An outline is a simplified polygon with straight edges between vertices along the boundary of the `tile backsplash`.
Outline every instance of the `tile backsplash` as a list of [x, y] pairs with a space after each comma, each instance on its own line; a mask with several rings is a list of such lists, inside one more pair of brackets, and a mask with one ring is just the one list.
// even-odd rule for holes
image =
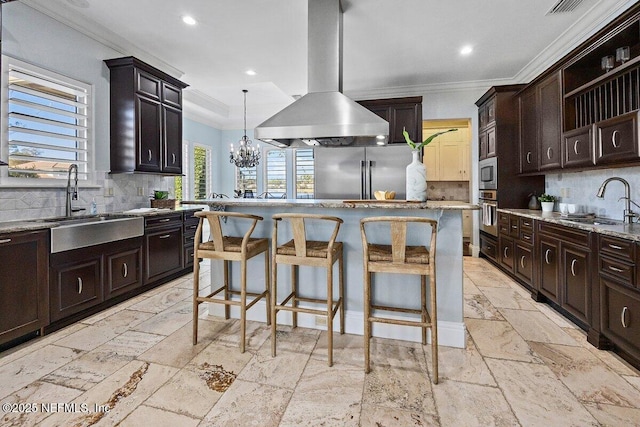
[[431, 181], [427, 183], [428, 187], [428, 191], [427, 195], [429, 200], [449, 200], [469, 202], [470, 201], [469, 188], [469, 183], [466, 181], [455, 182], [451, 181]]
[[[118, 212], [135, 208], [150, 207], [149, 199], [154, 190], [167, 190], [173, 195], [173, 177], [166, 177], [148, 174], [115, 174], [111, 175], [105, 172], [98, 172], [96, 186], [84, 189], [79, 183], [78, 200], [71, 201], [74, 208], [85, 208], [78, 214], [89, 214], [91, 201], [95, 199], [97, 205], [98, 213]], [[65, 216], [66, 194], [66, 188], [43, 188], [0, 188], [0, 221], [9, 221], [23, 219], [32, 219]]]
[[[582, 212], [594, 213], [599, 216], [613, 219], [622, 220], [625, 201], [619, 199], [624, 196], [624, 187], [621, 182], [613, 181], [607, 185], [604, 199], [597, 198], [596, 193], [603, 182], [609, 177], [619, 177], [624, 179], [629, 183], [631, 191], [630, 196], [633, 201], [640, 204], [640, 167], [592, 170], [579, 172], [552, 174], [546, 174], [545, 191], [559, 198], [559, 202], [574, 203], [581, 207]], [[632, 206], [632, 210], [639, 212], [640, 208]]]

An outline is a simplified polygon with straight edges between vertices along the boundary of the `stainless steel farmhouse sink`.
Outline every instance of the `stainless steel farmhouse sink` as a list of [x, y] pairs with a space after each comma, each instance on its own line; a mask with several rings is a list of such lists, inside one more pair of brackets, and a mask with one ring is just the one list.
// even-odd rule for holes
[[120, 240], [141, 236], [144, 234], [144, 217], [138, 217], [99, 215], [98, 216], [78, 217], [67, 217], [39, 220], [43, 222], [58, 223], [59, 226], [51, 228], [51, 253], [55, 253]]

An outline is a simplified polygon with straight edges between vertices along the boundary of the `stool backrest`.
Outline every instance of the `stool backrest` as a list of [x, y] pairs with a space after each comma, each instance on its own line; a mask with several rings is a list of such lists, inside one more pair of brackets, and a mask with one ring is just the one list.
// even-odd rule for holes
[[366, 233], [366, 224], [377, 224], [382, 225], [386, 224], [390, 232], [390, 236], [389, 240], [392, 250], [392, 259], [393, 263], [406, 263], [407, 233], [408, 224], [424, 224], [425, 229], [430, 228], [431, 234], [429, 241], [429, 261], [433, 264], [436, 251], [437, 231], [438, 224], [437, 220], [420, 217], [400, 217], [385, 216], [381, 217], [370, 217], [364, 218], [360, 221], [360, 225], [363, 248], [366, 254], [368, 247], [368, 243], [381, 243], [368, 241]]
[[330, 255], [340, 227], [343, 222], [342, 218], [317, 214], [282, 213], [273, 215], [274, 224], [272, 240], [272, 245], [277, 247], [278, 227], [278, 222], [284, 220], [290, 222], [292, 231], [296, 254], [299, 257], [307, 257], [307, 230], [305, 220], [313, 220], [334, 222], [334, 228], [328, 243], [328, 254]]
[[196, 234], [195, 245], [197, 248], [200, 243], [202, 229], [204, 220], [208, 221], [211, 236], [210, 239], [213, 242], [215, 251], [224, 251], [224, 238], [222, 222], [223, 218], [232, 218], [240, 220], [246, 220], [250, 223], [247, 230], [243, 236], [242, 247], [244, 251], [251, 235], [259, 221], [263, 220], [263, 217], [254, 215], [234, 212], [206, 211], [195, 212], [195, 216], [200, 218]]

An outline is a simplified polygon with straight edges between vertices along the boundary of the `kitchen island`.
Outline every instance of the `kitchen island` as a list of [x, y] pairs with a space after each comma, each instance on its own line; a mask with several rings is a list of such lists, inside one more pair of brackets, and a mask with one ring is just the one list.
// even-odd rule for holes
[[[344, 220], [337, 238], [344, 243], [346, 332], [362, 335], [364, 326], [363, 313], [363, 272], [362, 247], [359, 222], [361, 218], [373, 216], [419, 216], [439, 220], [436, 262], [436, 274], [438, 285], [438, 328], [440, 345], [464, 348], [466, 339], [463, 317], [463, 279], [462, 210], [478, 210], [476, 205], [461, 202], [443, 201], [420, 202], [360, 200], [349, 201], [322, 199], [211, 199], [209, 200], [183, 201], [182, 205], [206, 205], [211, 210], [222, 210], [255, 214], [264, 217], [253, 233], [254, 237], [271, 237], [273, 224], [272, 215], [283, 212], [300, 213], [315, 213], [340, 217]], [[382, 280], [388, 278], [398, 284], [397, 288], [385, 286], [384, 292], [374, 292], [374, 298], [393, 304], [399, 304], [416, 308], [419, 301], [419, 280], [418, 276], [386, 275], [376, 275]], [[414, 341], [420, 341], [420, 332], [418, 328], [390, 325], [376, 324], [373, 330], [374, 336]], [[264, 270], [263, 261], [251, 260], [248, 265], [248, 287], [258, 289], [264, 284]], [[300, 280], [324, 284], [325, 274], [318, 269], [300, 269]], [[313, 316], [300, 314], [298, 326], [323, 328]], [[264, 309], [256, 308], [247, 311], [248, 319], [264, 322]], [[214, 263], [211, 268], [212, 284], [222, 283], [222, 269]], [[290, 285], [288, 269], [279, 273], [279, 288], [285, 289]], [[223, 308], [218, 305], [209, 305], [210, 314], [222, 316]], [[232, 286], [238, 283], [239, 268], [232, 266]], [[278, 318], [278, 323], [290, 324], [289, 313], [282, 313]], [[312, 297], [323, 297], [324, 286], [318, 286], [318, 295], [308, 295]], [[281, 296], [287, 291], [279, 291]]]

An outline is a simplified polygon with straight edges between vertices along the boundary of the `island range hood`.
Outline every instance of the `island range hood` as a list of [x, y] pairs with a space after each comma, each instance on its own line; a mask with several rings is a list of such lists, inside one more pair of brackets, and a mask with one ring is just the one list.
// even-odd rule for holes
[[267, 143], [281, 147], [317, 145], [324, 146], [352, 146], [385, 145], [389, 131], [389, 123], [364, 107], [342, 94], [342, 8], [339, 0], [308, 0], [308, 93], [256, 127], [254, 131], [254, 137]]

